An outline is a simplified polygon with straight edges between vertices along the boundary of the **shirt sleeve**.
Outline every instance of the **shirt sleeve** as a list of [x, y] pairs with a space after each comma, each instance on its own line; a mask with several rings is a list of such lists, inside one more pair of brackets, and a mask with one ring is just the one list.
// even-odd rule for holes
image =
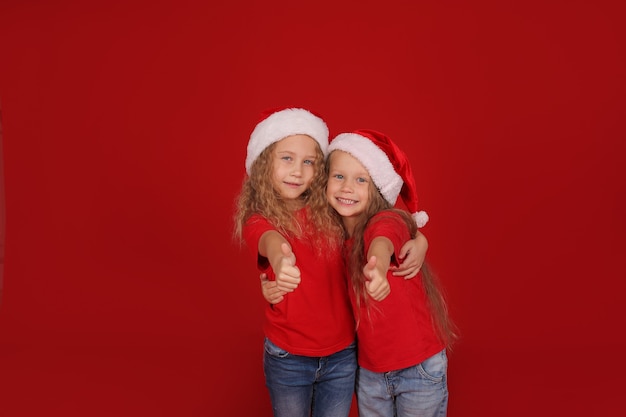
[[382, 212], [374, 216], [371, 220], [364, 234], [365, 251], [367, 252], [372, 241], [377, 237], [386, 237], [392, 242], [394, 249], [394, 254], [392, 257], [392, 264], [398, 265], [396, 254], [399, 253], [402, 247], [411, 237], [407, 226], [401, 216], [393, 212]]
[[260, 255], [258, 251], [259, 240], [266, 231], [277, 230], [274, 226], [262, 216], [255, 214], [248, 219], [244, 225], [243, 230], [243, 236], [250, 253], [256, 261], [258, 269], [263, 272], [267, 272], [270, 267], [268, 259]]

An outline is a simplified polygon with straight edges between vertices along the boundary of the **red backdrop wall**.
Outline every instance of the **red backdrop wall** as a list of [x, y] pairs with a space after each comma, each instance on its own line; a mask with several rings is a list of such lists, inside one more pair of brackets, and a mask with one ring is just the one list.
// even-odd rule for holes
[[429, 258], [443, 280], [462, 337], [449, 359], [450, 416], [611, 415], [619, 406], [624, 371], [623, 264], [626, 203], [624, 41], [617, 2], [406, 2], [231, 2], [225, 5], [183, 0], [104, 2], [4, 0], [0, 5], [0, 97], [6, 200], [6, 255], [0, 315], [0, 416], [138, 416], [271, 415], [261, 367], [261, 302], [255, 269], [247, 254], [231, 242], [232, 204], [241, 183], [247, 139], [262, 109], [293, 104], [313, 109], [324, 115], [333, 134], [363, 126], [386, 132], [406, 149], [413, 161], [423, 207], [432, 217], [424, 232], [430, 240]]

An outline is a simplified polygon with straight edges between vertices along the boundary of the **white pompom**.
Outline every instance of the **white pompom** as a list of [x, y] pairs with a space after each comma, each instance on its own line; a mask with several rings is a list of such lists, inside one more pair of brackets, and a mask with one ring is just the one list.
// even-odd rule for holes
[[429, 220], [429, 218], [428, 214], [424, 211], [420, 211], [416, 213], [413, 213], [412, 215], [417, 224], [418, 228], [420, 228], [426, 225], [426, 224]]

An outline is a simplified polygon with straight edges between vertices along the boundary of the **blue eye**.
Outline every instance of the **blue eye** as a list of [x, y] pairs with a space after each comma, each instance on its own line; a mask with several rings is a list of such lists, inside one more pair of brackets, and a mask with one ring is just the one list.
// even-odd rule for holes
[[286, 161], [290, 161], [293, 159], [289, 156], [282, 156], [281, 159]]
[[312, 160], [306, 160], [303, 162], [307, 165], [313, 165], [314, 163], [314, 161]]
[[357, 182], [362, 183], [367, 183], [367, 180], [365, 178], [359, 177], [358, 179], [357, 177]]
[[333, 177], [339, 180], [343, 179], [344, 178], [343, 175], [339, 174], [335, 174], [334, 176], [333, 174]]

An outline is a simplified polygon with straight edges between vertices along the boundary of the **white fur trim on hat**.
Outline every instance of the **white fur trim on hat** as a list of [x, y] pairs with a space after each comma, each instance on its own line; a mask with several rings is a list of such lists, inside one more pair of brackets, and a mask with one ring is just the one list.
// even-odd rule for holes
[[412, 216], [413, 218], [416, 222], [418, 228], [421, 228], [426, 225], [426, 224], [429, 220], [429, 218], [428, 214], [424, 211], [418, 211], [420, 212], [413, 213]]
[[257, 124], [251, 135], [247, 149], [247, 155], [245, 163], [246, 171], [249, 175], [252, 164], [256, 160], [263, 150], [272, 144], [289, 136], [301, 134], [307, 135], [314, 139], [319, 145], [324, 155], [326, 155], [328, 146], [329, 132], [327, 125], [321, 118], [304, 109], [298, 108], [289, 108], [275, 112]]
[[342, 133], [335, 137], [331, 142], [328, 148], [329, 153], [335, 150], [340, 150], [349, 153], [361, 162], [368, 171], [374, 183], [381, 193], [387, 202], [394, 206], [402, 188], [403, 182], [402, 178], [396, 172], [387, 155], [377, 146], [372, 141], [365, 137], [354, 133]]

